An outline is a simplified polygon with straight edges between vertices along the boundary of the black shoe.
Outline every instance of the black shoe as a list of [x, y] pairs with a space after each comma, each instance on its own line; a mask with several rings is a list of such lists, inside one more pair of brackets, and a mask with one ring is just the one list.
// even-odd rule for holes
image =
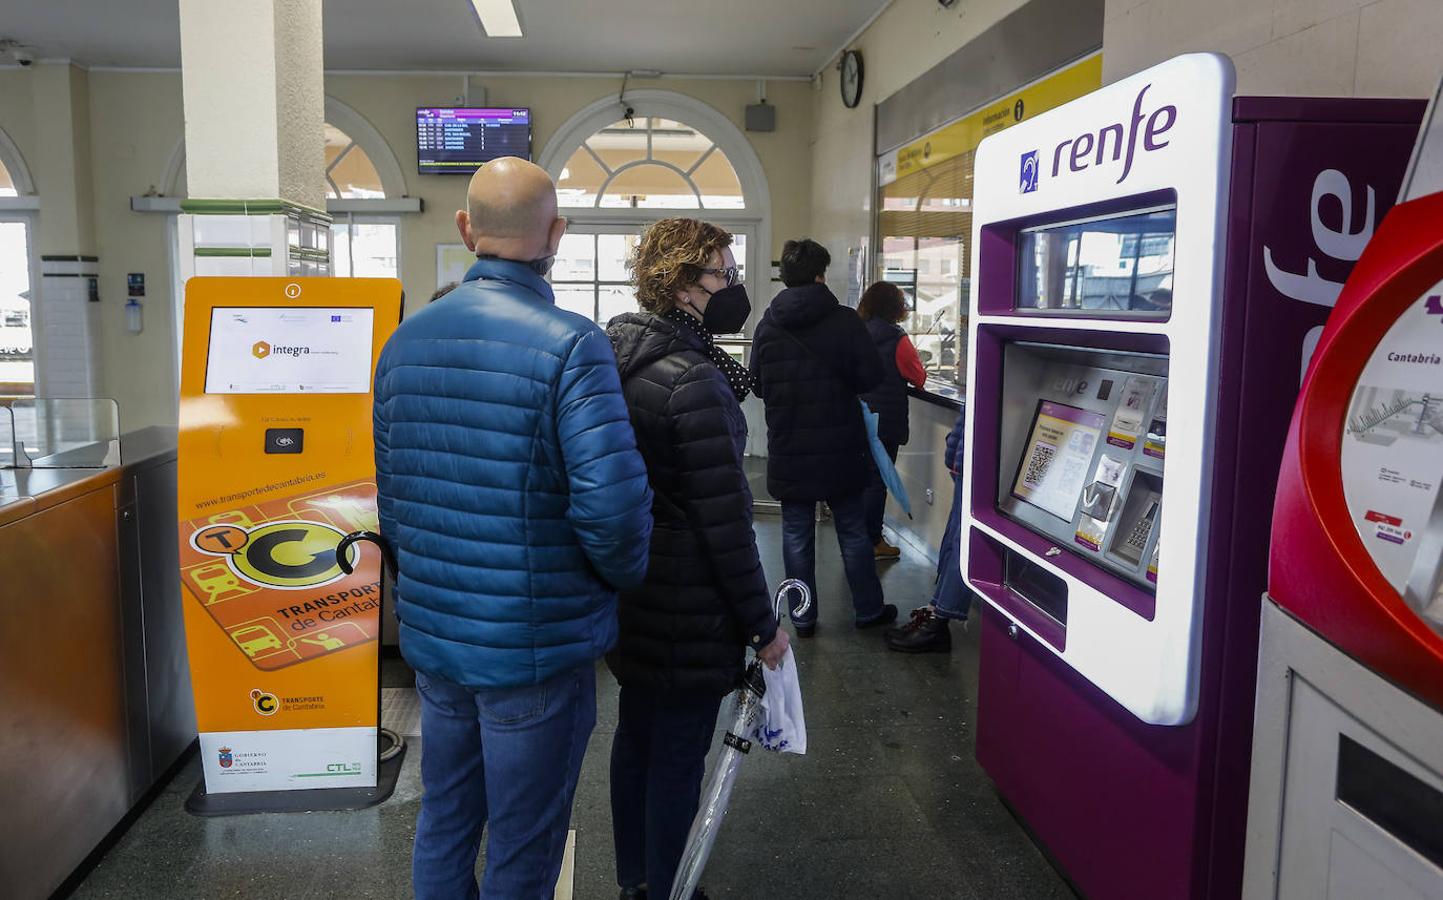
[[648, 893], [645, 887], [622, 887], [620, 893], [619, 900], [647, 900]]
[[932, 605], [925, 605], [911, 610], [909, 614], [909, 622], [889, 628], [884, 634], [884, 638], [889, 641], [908, 633], [917, 626], [918, 622], [932, 616]]
[[814, 618], [811, 622], [803, 623], [793, 622], [796, 635], [799, 638], [810, 638], [814, 637], [817, 629], [817, 623]]
[[898, 615], [898, 608], [893, 604], [885, 604], [880, 615], [873, 619], [866, 622], [859, 622], [854, 624], [857, 629], [867, 629], [890, 624], [896, 620]]
[[915, 614], [908, 624], [885, 634], [884, 639], [889, 649], [905, 653], [950, 652], [952, 642], [948, 620], [937, 615], [929, 609]]

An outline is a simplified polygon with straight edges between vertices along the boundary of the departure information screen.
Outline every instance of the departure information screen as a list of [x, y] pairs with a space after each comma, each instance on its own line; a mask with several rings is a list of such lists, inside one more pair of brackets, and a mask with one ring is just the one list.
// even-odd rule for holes
[[320, 394], [368, 393], [371, 381], [373, 308], [230, 307], [212, 310], [205, 392], [211, 394], [313, 393]]
[[530, 109], [506, 108], [417, 108], [418, 170], [420, 174], [471, 174], [487, 162], [501, 157], [512, 156], [529, 160], [531, 148]]

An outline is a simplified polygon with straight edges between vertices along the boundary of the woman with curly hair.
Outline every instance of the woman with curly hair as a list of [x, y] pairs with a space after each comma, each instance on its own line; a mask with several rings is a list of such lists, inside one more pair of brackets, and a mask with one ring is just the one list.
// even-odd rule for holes
[[749, 646], [772, 668], [780, 662], [790, 640], [774, 618], [752, 528], [752, 497], [741, 465], [747, 427], [739, 404], [750, 391], [747, 371], [715, 344], [713, 336], [742, 330], [751, 308], [731, 250], [732, 235], [711, 224], [689, 219], [665, 219], [647, 228], [629, 262], [641, 312], [617, 316], [609, 325], [630, 417], [654, 493], [650, 565], [644, 586], [619, 596], [619, 643], [606, 661], [621, 685], [619, 719], [611, 758], [611, 792], [618, 881], [622, 898], [668, 895], [691, 822], [697, 812], [705, 763], [722, 700], [737, 684]]

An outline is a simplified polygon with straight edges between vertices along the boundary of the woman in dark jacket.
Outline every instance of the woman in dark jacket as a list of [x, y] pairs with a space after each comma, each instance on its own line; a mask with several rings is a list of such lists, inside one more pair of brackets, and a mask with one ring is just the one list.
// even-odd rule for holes
[[[881, 281], [870, 286], [860, 298], [858, 312], [880, 356], [884, 373], [881, 383], [861, 397], [878, 416], [878, 437], [894, 463], [900, 447], [909, 441], [908, 382], [919, 389], [925, 386], [926, 372], [917, 350], [899, 324], [907, 315], [905, 298], [900, 288], [889, 282]], [[867, 526], [877, 560], [893, 560], [900, 556], [899, 549], [885, 540], [883, 529], [886, 489], [876, 465], [872, 464], [869, 470], [869, 481], [865, 491]]]
[[619, 596], [620, 642], [606, 661], [621, 685], [619, 722], [612, 750], [611, 784], [618, 881], [622, 897], [667, 896], [698, 804], [704, 769], [722, 699], [739, 682], [747, 646], [774, 668], [788, 647], [787, 633], [777, 628], [751, 525], [752, 499], [741, 464], [747, 429], [739, 403], [749, 391], [746, 371], [714, 343], [713, 334], [740, 332], [751, 309], [739, 280], [728, 232], [689, 218], [656, 222], [644, 234], [630, 261], [641, 313], [618, 316], [608, 325], [631, 418], [655, 496], [649, 570], [644, 586]]

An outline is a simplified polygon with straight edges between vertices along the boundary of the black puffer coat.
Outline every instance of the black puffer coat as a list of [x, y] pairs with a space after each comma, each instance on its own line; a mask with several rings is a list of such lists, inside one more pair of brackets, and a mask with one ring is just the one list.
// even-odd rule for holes
[[618, 362], [625, 398], [655, 496], [648, 575], [642, 588], [619, 595], [620, 637], [616, 648], [606, 659], [620, 683], [653, 689], [724, 693], [734, 688], [743, 669], [745, 647], [761, 648], [773, 640], [777, 628], [752, 528], [752, 497], [741, 465], [747, 430], [738, 401], [720, 370], [707, 357], [698, 337], [662, 318], [646, 313], [617, 316], [608, 328]]
[[817, 283], [786, 289], [775, 297], [755, 330], [751, 366], [755, 392], [765, 402], [768, 431], [768, 489], [776, 500], [824, 500], [859, 493], [869, 481], [870, 451], [857, 397], [879, 384], [884, 371], [872, 339], [854, 310], [841, 305], [826, 285]]
[[896, 360], [898, 346], [905, 333], [900, 326], [872, 316], [863, 323], [872, 339], [884, 372], [883, 378], [875, 388], [863, 395], [863, 399], [878, 416], [878, 436], [883, 445], [898, 446], [905, 445], [909, 439], [909, 400], [906, 382], [899, 370]]

